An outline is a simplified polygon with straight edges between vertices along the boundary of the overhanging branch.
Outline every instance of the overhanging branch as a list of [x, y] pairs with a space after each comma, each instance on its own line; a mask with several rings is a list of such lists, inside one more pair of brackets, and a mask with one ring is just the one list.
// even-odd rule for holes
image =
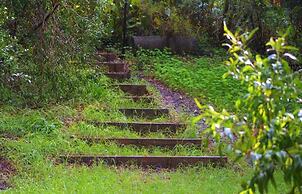
[[39, 29], [42, 25], [48, 21], [50, 17], [54, 14], [59, 7], [60, 3], [56, 3], [53, 7], [52, 11], [47, 14], [46, 15], [43, 19], [43, 21], [42, 21], [33, 28], [32, 33]]

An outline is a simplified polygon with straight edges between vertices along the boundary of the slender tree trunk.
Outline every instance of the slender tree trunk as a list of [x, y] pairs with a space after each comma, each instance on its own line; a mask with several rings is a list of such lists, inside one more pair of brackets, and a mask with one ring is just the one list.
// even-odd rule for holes
[[224, 29], [223, 25], [224, 25], [223, 23], [224, 21], [227, 22], [228, 18], [227, 19], [228, 15], [227, 17], [230, 7], [230, 0], [224, 0], [224, 6], [223, 13], [223, 17], [221, 25], [220, 34], [219, 32], [220, 36], [219, 34], [220, 37], [219, 38], [221, 42], [223, 39]]
[[223, 15], [225, 18], [228, 11], [229, 11], [230, 1], [231, 0], [225, 0], [224, 2], [224, 6]]

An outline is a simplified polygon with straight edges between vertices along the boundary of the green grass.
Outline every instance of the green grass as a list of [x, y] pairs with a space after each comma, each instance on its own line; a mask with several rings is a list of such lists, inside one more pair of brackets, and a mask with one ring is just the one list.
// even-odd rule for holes
[[166, 134], [161, 132], [157, 132], [139, 133], [132, 130], [128, 128], [122, 128], [111, 126], [102, 126], [98, 127], [88, 124], [84, 122], [79, 122], [81, 123], [76, 123], [68, 128], [65, 132], [71, 135], [86, 136], [105, 137], [126, 137], [130, 138], [141, 137], [164, 138], [164, 137], [179, 138], [194, 138], [198, 137], [197, 135], [197, 131], [198, 131], [197, 127], [190, 125], [188, 125], [186, 129], [182, 130], [182, 129], [178, 130], [176, 133], [170, 134]]
[[[200, 99], [202, 104], [210, 104], [219, 109], [227, 109], [231, 111], [234, 110], [234, 105], [237, 98], [244, 94], [244, 89], [238, 81], [230, 77], [226, 79], [223, 79], [223, 74], [227, 72], [227, 69], [223, 63], [227, 58], [222, 51], [220, 56], [217, 54], [213, 57], [202, 57], [184, 58], [175, 56], [165, 51], [164, 52], [158, 51], [146, 51], [142, 50], [134, 57], [130, 55], [127, 57], [135, 64], [139, 63], [143, 64], [144, 75], [153, 76], [173, 89], [184, 92], [191, 97]], [[136, 69], [136, 65], [132, 68]]]
[[101, 127], [96, 127], [92, 125], [87, 124], [83, 122], [81, 122], [73, 125], [66, 130], [68, 130], [67, 132], [71, 134], [69, 135], [87, 136], [100, 137], [102, 138], [107, 137], [107, 138], [112, 137], [124, 137], [133, 138], [140, 137], [140, 134], [134, 132], [129, 129], [124, 129], [122, 130], [116, 127], [111, 126]]
[[155, 63], [155, 77], [161, 80], [165, 83], [171, 87], [185, 92], [192, 97], [201, 98], [203, 103], [209, 103], [219, 108], [226, 108], [232, 110], [235, 102], [238, 96], [242, 95], [243, 91], [239, 83], [231, 78], [225, 79], [222, 78], [223, 74], [226, 73], [226, 69], [223, 65], [221, 61], [210, 58], [204, 57], [187, 62], [183, 62], [177, 59], [173, 59], [166, 63]]
[[174, 172], [164, 172], [145, 171], [135, 168], [126, 169], [120, 168], [110, 168], [101, 165], [93, 168], [79, 167], [70, 167], [60, 166], [52, 167], [49, 163], [45, 168], [45, 164], [39, 164], [41, 168], [39, 176], [33, 177], [29, 177], [26, 175], [21, 179], [18, 177], [14, 179], [14, 183], [20, 189], [8, 191], [8, 193], [237, 193], [240, 189], [240, 185], [237, 184], [249, 174], [241, 172], [239, 177], [237, 172], [231, 169], [197, 168], [182, 169]]
[[[180, 146], [172, 150], [156, 148], [151, 149], [141, 148], [130, 146], [121, 147], [114, 144], [97, 144], [90, 146], [84, 142], [71, 138], [69, 131], [80, 132], [79, 128], [89, 133], [94, 131], [95, 127], [82, 123], [76, 124], [79, 130], [73, 129], [74, 125], [66, 128], [60, 120], [62, 118], [76, 115], [77, 107], [56, 106], [48, 109], [34, 110], [18, 110], [8, 107], [2, 109], [0, 121], [0, 129], [6, 128], [5, 132], [8, 131], [19, 136], [18, 140], [1, 139], [1, 155], [5, 155], [12, 160], [18, 170], [18, 174], [11, 179], [11, 183], [15, 187], [5, 192], [10, 193], [96, 193], [100, 192], [111, 193], [123, 192], [124, 193], [153, 193], [157, 192], [172, 193], [237, 193], [240, 189], [240, 182], [251, 175], [251, 169], [245, 165], [230, 165], [226, 168], [197, 167], [195, 168], [182, 168], [176, 171], [166, 172], [147, 171], [134, 167], [128, 169], [109, 167], [102, 165], [90, 168], [82, 167], [71, 167], [63, 165], [53, 165], [55, 157], [63, 153], [86, 153], [104, 155], [110, 154], [133, 155], [139, 154], [142, 155], [192, 155], [209, 154], [212, 152], [192, 147]], [[122, 132], [114, 128], [108, 128], [108, 134], [103, 135], [107, 137], [119, 131], [121, 137], [127, 134], [134, 137], [141, 136], [128, 130]], [[48, 128], [54, 124], [56, 126], [50, 130], [41, 130]], [[38, 128], [34, 130], [33, 124], [39, 123]], [[98, 131], [103, 131], [103, 128], [97, 128]], [[286, 187], [281, 185], [281, 191]], [[40, 122], [41, 118], [45, 122]], [[19, 133], [21, 128], [23, 133]]]
[[[42, 155], [50, 157], [56, 157], [61, 154], [75, 154], [108, 155], [120, 155], [124, 156], [135, 155], [141, 155], [145, 156], [149, 155], [156, 156], [170, 156], [168, 155], [174, 156], [179, 155], [184, 156], [195, 155], [193, 156], [204, 155], [217, 155], [218, 153], [212, 150], [208, 149], [203, 149], [199, 147], [193, 146], [183, 146], [179, 145], [174, 148], [169, 149], [169, 148], [150, 147], [150, 148], [134, 146], [134, 145], [125, 146], [121, 146], [112, 142], [101, 143], [97, 143], [90, 145], [84, 141], [76, 138], [72, 138], [56, 136], [52, 136], [46, 137], [42, 135], [33, 135], [18, 139], [17, 141], [10, 141], [6, 142], [7, 148], [11, 150], [12, 153], [18, 155], [18, 152], [26, 153], [30, 153], [28, 160], [31, 160], [34, 155], [32, 154]], [[54, 141], [51, 139], [53, 138], [57, 139]]]
[[[47, 161], [37, 161], [34, 165], [36, 169], [32, 169], [33, 174], [22, 173], [18, 176], [13, 178], [12, 183], [17, 187], [6, 192], [8, 193], [172, 193], [215, 193], [231, 194], [240, 192], [240, 183], [251, 175], [251, 169], [229, 168], [219, 168], [205, 167], [185, 168], [174, 171], [156, 171], [142, 170], [135, 167], [123, 168], [117, 168], [101, 165], [89, 168], [85, 167], [67, 167], [63, 165], [53, 166], [51, 162]], [[278, 190], [275, 190], [271, 187], [270, 193], [283, 193], [287, 186], [280, 184]]]
[[174, 121], [178, 121], [168, 116], [170, 115], [165, 115], [155, 118], [146, 118], [138, 116], [132, 117], [128, 117], [121, 112], [120, 112], [117, 107], [116, 109], [112, 108], [111, 109], [102, 107], [102, 105], [97, 104], [93, 105], [90, 105], [85, 108], [83, 112], [84, 117], [89, 120], [104, 121], [126, 122], [139, 121], [144, 122], [142, 121], [147, 121], [151, 122], [151, 121], [155, 122]]
[[149, 156], [147, 155], [156, 156], [174, 156], [178, 155], [183, 156], [190, 156], [190, 155], [194, 156], [207, 155], [217, 155], [217, 152], [210, 153], [208, 150], [204, 150], [198, 147], [190, 146], [182, 146], [180, 145], [171, 149], [167, 148], [149, 147], [151, 148], [139, 147], [133, 145], [125, 146], [120, 146], [116, 144], [111, 142], [105, 143], [97, 143], [92, 145], [88, 145], [88, 144], [79, 140], [69, 147], [71, 148], [64, 153], [76, 154], [101, 155], [116, 155], [127, 156], [136, 155]]
[[[21, 109], [9, 106], [0, 106], [0, 155], [9, 158], [17, 168], [17, 174], [9, 180], [14, 187], [3, 193], [239, 193], [241, 182], [251, 176], [252, 169], [243, 161], [236, 165], [231, 162], [226, 168], [198, 167], [181, 168], [176, 171], [154, 171], [141, 169], [133, 166], [126, 168], [109, 167], [105, 165], [101, 165], [89, 168], [81, 166], [70, 166], [62, 164], [57, 165], [54, 162], [58, 156], [65, 153], [72, 154], [115, 155], [212, 155], [217, 154], [217, 149], [209, 149], [190, 146], [179, 146], [173, 149], [161, 148], [147, 148], [132, 146], [120, 146], [113, 143], [104, 143], [90, 145], [83, 141], [71, 136], [78, 135], [109, 138], [110, 137], [196, 137], [197, 128], [190, 125], [185, 130], [181, 130], [174, 134], [167, 135], [160, 132], [156, 133], [140, 134], [129, 129], [106, 126], [96, 127], [88, 124], [86, 120], [117, 121], [133, 122], [138, 120], [147, 121], [141, 118], [128, 118], [119, 112], [117, 108], [136, 107], [161, 107], [159, 92], [148, 86], [157, 100], [151, 104], [142, 102], [138, 103], [122, 99], [126, 94], [118, 90], [114, 90], [109, 87], [113, 82], [101, 76], [86, 85], [87, 97], [76, 101], [71, 101], [58, 105], [54, 105], [34, 110], [25, 108]], [[175, 110], [171, 109], [172, 117], [163, 117], [151, 120], [160, 122], [169, 120], [190, 123], [191, 117], [185, 114], [176, 115]], [[286, 185], [280, 184], [278, 194], [287, 189]], [[145, 82], [134, 79], [129, 81], [137, 84]], [[17, 138], [6, 138], [8, 134]], [[281, 182], [281, 178], [277, 177], [277, 182]], [[180, 67], [185, 64], [179, 61]]]

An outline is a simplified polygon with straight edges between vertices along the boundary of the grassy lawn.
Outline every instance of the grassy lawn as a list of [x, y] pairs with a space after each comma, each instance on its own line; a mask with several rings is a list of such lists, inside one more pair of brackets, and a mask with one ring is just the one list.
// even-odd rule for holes
[[81, 167], [71, 167], [59, 166], [53, 167], [50, 165], [45, 167], [45, 163], [40, 164], [39, 174], [31, 175], [24, 174], [24, 177], [16, 177], [14, 181], [19, 188], [15, 190], [8, 191], [8, 193], [14, 192], [19, 193], [237, 193], [240, 188], [240, 181], [246, 177], [246, 174], [242, 173], [242, 175], [238, 176], [239, 173], [229, 169], [205, 168], [193, 168], [183, 169], [173, 172], [166, 172], [144, 171], [133, 167], [125, 169], [121, 168], [111, 168], [101, 165], [93, 168]]
[[[110, 155], [218, 155], [217, 151], [212, 148], [201, 148], [190, 146], [179, 146], [173, 149], [155, 148], [148, 149], [131, 146], [119, 146], [113, 143], [102, 143], [90, 145], [84, 141], [70, 136], [77, 135], [104, 137], [168, 137], [161, 133], [140, 134], [129, 129], [119, 129], [115, 127], [96, 127], [85, 122], [90, 120], [107, 121], [111, 120], [133, 122], [133, 118], [127, 118], [117, 110], [121, 107], [130, 107], [136, 105], [140, 107], [149, 107], [145, 102], [138, 105], [131, 100], [125, 100], [123, 92], [110, 89], [111, 82], [107, 79], [100, 77], [86, 86], [91, 92], [88, 98], [75, 102], [71, 101], [61, 105], [49, 105], [49, 107], [37, 109], [23, 109], [2, 105], [0, 111], [0, 154], [11, 160], [17, 169], [17, 174], [9, 180], [13, 187], [3, 193], [238, 193], [241, 188], [240, 183], [251, 176], [252, 170], [245, 162], [234, 164], [231, 159], [227, 167], [216, 168], [203, 166], [183, 168], [173, 171], [166, 171], [146, 170], [132, 166], [125, 168], [109, 167], [105, 165], [94, 166], [90, 168], [81, 166], [71, 166], [55, 163], [57, 157], [61, 154], [67, 153]], [[180, 68], [173, 68], [171, 64], [164, 67], [160, 64], [156, 64], [157, 69], [163, 71], [162, 76], [165, 77], [165, 70], [174, 71], [176, 76], [183, 67], [183, 72], [193, 72], [193, 68], [199, 71], [202, 66], [210, 72], [213, 70], [202, 63], [205, 60], [209, 63], [208, 59], [200, 59], [198, 63], [189, 68], [185, 68], [187, 63], [180, 62], [176, 63]], [[171, 137], [197, 137], [196, 128], [189, 126], [188, 128], [171, 135]], [[186, 115], [178, 117], [164, 117], [154, 121], [169, 121], [190, 123], [192, 118]], [[187, 88], [191, 95], [198, 94], [203, 87], [208, 88], [207, 84], [196, 84], [200, 88], [195, 90]], [[287, 186], [281, 184], [278, 191], [270, 190], [276, 193], [283, 193]], [[159, 92], [152, 90], [156, 99], [159, 99]], [[162, 106], [159, 100], [152, 106]], [[131, 80], [136, 83], [144, 83], [137, 80]], [[223, 68], [217, 67], [222, 74]], [[193, 79], [197, 80], [201, 77], [197, 76]], [[167, 83], [173, 85], [174, 81], [168, 82]], [[210, 76], [207, 79], [216, 80]], [[135, 118], [144, 121], [148, 121], [141, 118]], [[218, 89], [220, 95], [224, 94]], [[184, 85], [190, 84], [184, 81]]]
[[[119, 130], [120, 135], [116, 135], [119, 129], [113, 128], [99, 128], [89, 125], [82, 121], [66, 124], [67, 118], [75, 118], [81, 114], [84, 118], [91, 117], [91, 113], [86, 115], [92, 107], [96, 108], [95, 103], [75, 105], [69, 104], [52, 106], [46, 109], [35, 110], [25, 109], [17, 109], [7, 106], [1, 108], [0, 128], [2, 136], [9, 134], [17, 138], [12, 139], [1, 137], [1, 154], [7, 156], [15, 165], [18, 173], [11, 180], [13, 188], [5, 192], [8, 193], [120, 193], [154, 193], [158, 192], [163, 193], [207, 193], [215, 191], [217, 193], [237, 193], [240, 189], [240, 183], [243, 177], [247, 177], [251, 171], [241, 166], [221, 168], [204, 167], [186, 168], [182, 168], [176, 171], [161, 171], [143, 170], [136, 167], [124, 168], [116, 168], [103, 165], [97, 166], [91, 168], [83, 167], [68, 166], [63, 164], [59, 165], [54, 164], [55, 158], [62, 153], [83, 153], [107, 155], [207, 155], [212, 154], [210, 150], [193, 147], [179, 146], [173, 149], [151, 148], [153, 149], [140, 148], [133, 146], [127, 146], [123, 147], [112, 143], [89, 145], [85, 142], [75, 138], [71, 138], [70, 135], [75, 134], [80, 134], [81, 130], [84, 134], [97, 135], [107, 137], [113, 136], [134, 137], [140, 137], [142, 134], [137, 134], [128, 129], [124, 130]], [[106, 104], [110, 107], [114, 105], [116, 101], [113, 100]], [[161, 137], [162, 134], [153, 134], [153, 136]], [[101, 113], [106, 110], [99, 109]], [[107, 117], [100, 117], [101, 120]], [[219, 187], [215, 184], [219, 182]]]

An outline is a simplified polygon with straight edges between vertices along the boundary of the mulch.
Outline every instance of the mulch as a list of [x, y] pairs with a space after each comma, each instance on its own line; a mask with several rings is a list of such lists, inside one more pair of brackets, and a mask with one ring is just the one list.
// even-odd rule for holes
[[3, 157], [0, 156], [0, 190], [4, 190], [7, 189], [11, 186], [8, 182], [8, 180], [11, 176], [15, 174], [16, 170], [14, 166], [13, 166], [11, 162]]

